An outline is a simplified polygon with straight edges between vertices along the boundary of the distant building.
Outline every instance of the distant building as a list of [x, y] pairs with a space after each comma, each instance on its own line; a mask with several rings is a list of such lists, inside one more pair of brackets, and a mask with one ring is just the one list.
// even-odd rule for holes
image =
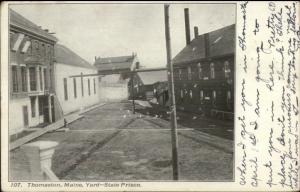
[[205, 34], [198, 35], [198, 28], [194, 27], [195, 37], [192, 41], [189, 41], [189, 29], [186, 30], [187, 40], [186, 46], [173, 58], [173, 62], [175, 70], [174, 73], [175, 85], [176, 103], [179, 109], [184, 110], [201, 113], [212, 114], [222, 113], [223, 115], [233, 117], [234, 103], [234, 70], [235, 62], [234, 58], [235, 54], [235, 25], [231, 25]]
[[[134, 76], [133, 81], [133, 91], [131, 86], [130, 87], [129, 85], [129, 89], [130, 98], [131, 98], [133, 93], [135, 99], [150, 100], [154, 98], [158, 99], [160, 91], [161, 91], [160, 88], [159, 84], [162, 83], [167, 82], [167, 73], [166, 69], [161, 71], [155, 71], [141, 72], [137, 72]], [[129, 84], [130, 85], [132, 85], [131, 84], [131, 80]]]
[[100, 100], [108, 101], [109, 100], [119, 101], [128, 99], [128, 82], [131, 77], [129, 72], [135, 69], [139, 68], [139, 63], [136, 53], [128, 56], [110, 57], [103, 58], [97, 57], [95, 59], [95, 63], [94, 65], [97, 69], [99, 74], [104, 74], [99, 79], [99, 90], [102, 94], [99, 94]]
[[98, 76], [91, 76], [91, 74], [97, 74], [97, 69], [68, 48], [59, 44], [55, 44], [55, 54], [56, 58], [54, 66], [55, 66], [55, 87], [56, 93], [59, 103], [64, 115], [96, 104], [99, 102], [99, 95]]
[[40, 27], [25, 18], [13, 10], [9, 9], [9, 83], [9, 134], [11, 135], [20, 132], [26, 128], [55, 121], [54, 96], [54, 81], [53, 76], [54, 46], [57, 40], [54, 36], [48, 33], [48, 30], [44, 30]]

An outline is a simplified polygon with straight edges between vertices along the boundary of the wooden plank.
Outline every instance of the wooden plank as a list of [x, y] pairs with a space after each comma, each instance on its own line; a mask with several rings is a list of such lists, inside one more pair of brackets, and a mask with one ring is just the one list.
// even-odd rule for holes
[[[34, 132], [13, 142], [9, 144], [10, 148], [9, 150], [11, 151], [12, 150], [19, 147], [24, 144], [44, 134], [48, 132], [53, 131], [60, 128], [64, 126], [64, 120], [62, 119], [58, 121], [49, 125], [44, 128], [41, 128], [41, 130]], [[74, 114], [66, 117], [68, 123], [70, 123], [78, 119], [84, 117], [77, 114]]]

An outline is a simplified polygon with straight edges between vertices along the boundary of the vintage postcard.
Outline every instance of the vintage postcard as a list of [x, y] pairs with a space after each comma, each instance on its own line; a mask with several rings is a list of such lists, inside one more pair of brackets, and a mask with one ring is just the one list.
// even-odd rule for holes
[[1, 2], [1, 190], [6, 191], [299, 191], [299, 115], [300, 39], [300, 5], [299, 1], [263, 2], [238, 1], [234, 2], [148, 2], [144, 1], [120, 2], [28, 2]]

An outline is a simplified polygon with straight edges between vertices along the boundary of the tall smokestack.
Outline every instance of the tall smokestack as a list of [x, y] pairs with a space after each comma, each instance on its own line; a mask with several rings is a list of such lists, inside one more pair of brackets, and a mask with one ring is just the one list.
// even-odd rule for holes
[[194, 36], [196, 39], [199, 35], [198, 31], [198, 27], [196, 26], [194, 26]]
[[190, 29], [189, 14], [189, 9], [187, 8], [184, 9], [185, 20], [185, 24], [186, 40], [186, 45], [190, 44], [191, 39], [190, 38]]

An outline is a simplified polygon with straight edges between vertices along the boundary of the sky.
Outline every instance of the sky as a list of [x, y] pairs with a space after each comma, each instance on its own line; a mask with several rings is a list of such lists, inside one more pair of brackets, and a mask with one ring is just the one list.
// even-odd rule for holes
[[[130, 55], [135, 52], [142, 66], [149, 67], [162, 67], [166, 65], [166, 52], [164, 20], [164, 4], [70, 4], [44, 4], [34, 4], [10, 5], [11, 8], [31, 21], [45, 29], [49, 29], [49, 32], [54, 32], [56, 37], [59, 39], [58, 43], [65, 45], [93, 65], [95, 56], [100, 57], [110, 57], [115, 56]], [[194, 26], [198, 26], [200, 35], [235, 23], [235, 4], [171, 4], [169, 9], [172, 57], [175, 57], [178, 52], [183, 49], [186, 43], [185, 39], [184, 8], [189, 8], [191, 39], [194, 39]]]

